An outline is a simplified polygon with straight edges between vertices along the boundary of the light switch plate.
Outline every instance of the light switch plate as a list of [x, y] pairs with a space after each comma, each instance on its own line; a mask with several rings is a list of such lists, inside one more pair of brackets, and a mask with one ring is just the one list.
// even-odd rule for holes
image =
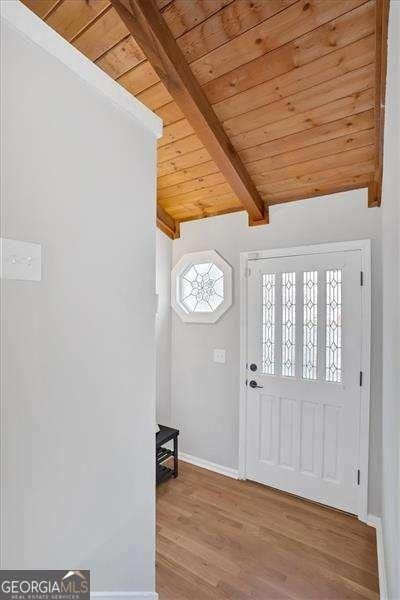
[[214, 362], [219, 363], [225, 363], [226, 361], [226, 350], [224, 349], [214, 349], [213, 352], [213, 358]]
[[26, 280], [35, 281], [41, 281], [41, 244], [26, 242], [5, 238], [0, 238], [1, 242], [1, 278], [6, 279]]

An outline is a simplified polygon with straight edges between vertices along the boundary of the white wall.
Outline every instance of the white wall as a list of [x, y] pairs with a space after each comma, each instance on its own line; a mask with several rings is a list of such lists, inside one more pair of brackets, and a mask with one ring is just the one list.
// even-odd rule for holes
[[4, 24], [2, 28], [3, 90], [2, 130], [3, 138], [2, 236], [43, 243], [43, 278], [41, 282], [2, 280], [2, 518], [2, 567], [9, 569], [91, 569], [92, 589], [105, 591], [154, 590], [154, 527], [155, 309], [155, 137], [126, 111], [122, 111], [52, 56]]
[[157, 352], [156, 356], [157, 370], [157, 419], [158, 423], [169, 425], [171, 420], [171, 313], [170, 292], [172, 249], [172, 240], [159, 230], [157, 230], [156, 241], [156, 288], [158, 299], [158, 303], [156, 321], [156, 336]]
[[[372, 357], [381, 357], [381, 290], [380, 209], [367, 209], [366, 191], [353, 191], [332, 196], [273, 206], [270, 215], [271, 225], [249, 228], [246, 213], [239, 213], [186, 223], [181, 226], [181, 238], [173, 242], [173, 265], [184, 253], [214, 248], [232, 265], [234, 272], [234, 286], [233, 307], [214, 325], [184, 324], [174, 312], [172, 323], [172, 419], [175, 425], [181, 428], [181, 451], [224, 466], [238, 468], [239, 348], [239, 256], [241, 251], [294, 246], [304, 244], [372, 238], [373, 266], [373, 290]], [[381, 364], [379, 360], [372, 360], [371, 438], [369, 510], [380, 515], [381, 415]], [[212, 348], [226, 348], [227, 364], [217, 364], [212, 361]]]
[[400, 237], [400, 221], [399, 217], [400, 205], [400, 76], [400, 3], [391, 1], [390, 7], [388, 62], [384, 159], [384, 168], [382, 218], [383, 278], [383, 431], [383, 528], [384, 546], [389, 595], [390, 600], [398, 600], [400, 596], [400, 443], [400, 261], [399, 243]]

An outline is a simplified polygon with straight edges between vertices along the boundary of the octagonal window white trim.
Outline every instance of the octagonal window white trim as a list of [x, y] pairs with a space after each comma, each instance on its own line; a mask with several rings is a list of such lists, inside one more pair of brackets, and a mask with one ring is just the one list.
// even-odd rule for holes
[[232, 268], [215, 250], [184, 254], [171, 271], [171, 304], [175, 311], [184, 322], [199, 323], [215, 323], [228, 309], [232, 303]]

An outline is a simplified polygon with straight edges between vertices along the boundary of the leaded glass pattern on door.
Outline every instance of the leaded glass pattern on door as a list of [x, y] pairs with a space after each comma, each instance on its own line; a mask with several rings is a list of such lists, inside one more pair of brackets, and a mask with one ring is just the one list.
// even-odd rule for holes
[[315, 380], [317, 377], [317, 356], [318, 348], [317, 344], [318, 330], [318, 271], [308, 271], [303, 273], [303, 354], [302, 377], [305, 379]]
[[342, 377], [341, 359], [342, 351], [342, 269], [326, 270], [326, 360], [325, 364], [326, 368], [326, 381], [337, 383], [341, 383]]
[[296, 273], [283, 273], [282, 276], [282, 376], [295, 376], [296, 334]]
[[275, 375], [275, 280], [276, 274], [264, 274], [263, 277], [263, 372], [270, 375]]
[[332, 383], [342, 383], [342, 268], [323, 270], [310, 270], [298, 272], [266, 273], [262, 274], [262, 372], [267, 375], [285, 377], [296, 377], [311, 381], [321, 380]]

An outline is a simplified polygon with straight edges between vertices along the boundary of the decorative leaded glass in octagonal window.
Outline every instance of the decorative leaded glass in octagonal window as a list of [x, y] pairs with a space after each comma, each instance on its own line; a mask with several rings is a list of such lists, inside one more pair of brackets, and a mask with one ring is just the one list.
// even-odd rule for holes
[[231, 267], [214, 251], [206, 251], [183, 256], [172, 271], [172, 305], [183, 321], [193, 322], [215, 322], [229, 307], [232, 301], [231, 280]]
[[220, 306], [224, 298], [224, 273], [213, 263], [207, 262], [205, 263], [199, 263], [190, 265], [182, 274], [180, 278], [180, 298], [182, 303], [189, 312], [212, 312]]

